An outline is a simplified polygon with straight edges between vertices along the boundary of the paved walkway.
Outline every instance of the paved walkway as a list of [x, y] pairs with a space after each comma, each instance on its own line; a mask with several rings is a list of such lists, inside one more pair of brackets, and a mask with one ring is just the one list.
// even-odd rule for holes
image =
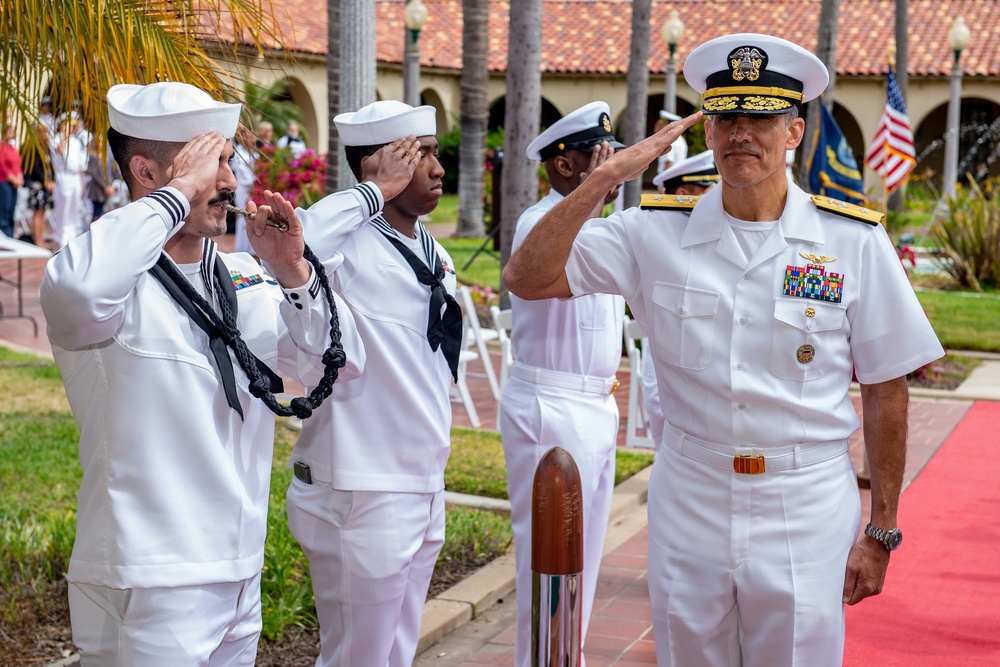
[[[587, 648], [588, 667], [616, 666], [621, 667], [655, 664], [646, 580], [647, 535], [643, 478], [616, 490], [616, 510], [609, 533]], [[426, 605], [421, 644], [423, 651], [415, 663], [419, 667], [513, 665], [513, 559], [507, 556]], [[955, 393], [914, 390], [911, 394], [910, 423], [905, 484], [910, 484], [976, 399], [1000, 400], [1000, 361], [993, 355]], [[0, 344], [44, 354], [50, 354], [37, 294], [44, 264], [42, 260], [23, 261], [24, 313], [38, 320], [40, 334], [36, 336], [28, 319], [7, 319], [18, 307], [10, 284], [0, 284]], [[484, 428], [495, 425], [496, 409], [482, 367], [471, 366], [468, 381]], [[617, 396], [622, 413], [619, 445], [624, 442], [629, 377], [625, 366]], [[863, 442], [860, 431], [851, 437], [851, 455], [859, 472], [863, 467]], [[16, 261], [0, 259], [0, 278], [6, 282], [17, 277]], [[459, 404], [455, 406], [454, 425], [469, 426], [468, 418]], [[867, 522], [869, 493], [862, 489], [862, 502]], [[229, 236], [220, 243], [224, 249], [232, 244]], [[854, 400], [860, 415], [860, 398]]]

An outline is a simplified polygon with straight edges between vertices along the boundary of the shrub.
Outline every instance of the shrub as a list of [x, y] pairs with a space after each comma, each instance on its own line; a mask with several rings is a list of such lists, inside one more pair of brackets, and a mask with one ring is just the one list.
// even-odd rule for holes
[[297, 159], [289, 148], [276, 149], [263, 147], [260, 152], [255, 164], [256, 181], [251, 192], [251, 198], [258, 202], [262, 200], [262, 194], [264, 190], [279, 192], [295, 206], [307, 208], [324, 196], [326, 184], [326, 154], [318, 154], [311, 150], [306, 150]]
[[982, 292], [985, 286], [993, 288], [1000, 286], [1000, 202], [992, 196], [993, 184], [987, 181], [982, 187], [970, 178], [969, 186], [958, 189], [955, 196], [947, 200], [947, 215], [939, 219], [931, 231], [931, 235], [940, 249], [937, 261], [940, 270], [956, 281], [962, 287]]

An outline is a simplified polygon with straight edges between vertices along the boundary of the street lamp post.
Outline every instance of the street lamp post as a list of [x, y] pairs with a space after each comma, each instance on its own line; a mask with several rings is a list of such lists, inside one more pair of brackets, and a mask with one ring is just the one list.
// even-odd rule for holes
[[669, 54], [666, 65], [664, 102], [663, 110], [671, 114], [676, 114], [676, 71], [675, 54], [677, 45], [683, 35], [684, 26], [676, 10], [672, 10], [662, 29], [662, 35], [669, 49]]
[[945, 197], [954, 197], [957, 179], [960, 121], [960, 103], [962, 69], [960, 63], [961, 54], [968, 44], [970, 37], [970, 32], [964, 21], [963, 17], [958, 16], [947, 33], [947, 38], [955, 56], [950, 77], [950, 95], [947, 116], [947, 130], [945, 148], [944, 179], [943, 190]]
[[411, 106], [416, 107], [420, 105], [420, 75], [419, 52], [419, 34], [426, 22], [428, 15], [428, 10], [421, 0], [408, 0], [404, 12], [404, 20], [407, 31], [403, 68], [403, 101]]

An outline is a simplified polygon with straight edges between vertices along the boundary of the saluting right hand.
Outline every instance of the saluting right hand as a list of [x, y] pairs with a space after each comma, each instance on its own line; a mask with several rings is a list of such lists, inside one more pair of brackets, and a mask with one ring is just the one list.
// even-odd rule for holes
[[186, 144], [174, 157], [171, 164], [165, 171], [169, 185], [181, 191], [191, 204], [192, 210], [198, 205], [205, 203], [217, 194], [217, 185], [221, 156], [227, 140], [221, 132], [213, 131], [197, 136]]
[[396, 197], [406, 189], [421, 158], [420, 143], [415, 136], [411, 135], [384, 146], [372, 155], [362, 160], [362, 181], [373, 181], [381, 192], [384, 200], [388, 201]]
[[704, 115], [699, 111], [687, 117], [669, 124], [659, 131], [628, 148], [618, 150], [600, 167], [601, 171], [606, 171], [613, 180], [621, 182], [633, 180], [643, 174], [650, 164], [660, 156], [668, 153], [672, 144], [689, 128], [698, 122]]

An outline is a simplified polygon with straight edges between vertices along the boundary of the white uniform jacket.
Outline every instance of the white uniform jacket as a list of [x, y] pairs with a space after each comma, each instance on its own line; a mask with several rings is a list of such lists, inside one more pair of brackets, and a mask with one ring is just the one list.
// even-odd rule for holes
[[[900, 377], [944, 354], [883, 228], [819, 210], [802, 190], [790, 185], [782, 217], [751, 260], [744, 257], [722, 207], [722, 187], [707, 192], [690, 213], [632, 208], [586, 226], [576, 239], [566, 270], [572, 294], [606, 292], [624, 295], [650, 339], [664, 414], [674, 428], [712, 442], [779, 446], [848, 438], [859, 424], [848, 390], [854, 366], [860, 383], [873, 384]], [[821, 298], [805, 297], [812, 290]]]
[[[46, 266], [40, 297], [53, 350], [73, 413], [81, 429], [80, 454], [83, 478], [79, 496], [76, 540], [67, 579], [114, 588], [167, 587], [245, 580], [262, 568], [275, 418], [265, 405], [248, 394], [248, 379], [230, 351], [244, 420], [230, 407], [205, 335], [148, 271], [189, 212], [189, 203], [177, 189], [165, 188], [106, 215], [55, 255]], [[251, 350], [272, 368], [314, 384], [322, 374], [321, 356], [329, 340], [329, 312], [315, 275], [301, 288], [283, 291], [248, 254], [221, 255], [237, 287], [240, 331]], [[347, 305], [339, 301], [339, 313], [348, 364], [340, 373], [344, 381], [359, 374], [365, 358]]]
[[[354, 188], [325, 198], [306, 211], [299, 210], [308, 243], [325, 264], [331, 284], [352, 310], [367, 353], [366, 371], [355, 380], [337, 384], [331, 397], [304, 426], [291, 459], [309, 464], [313, 479], [341, 490], [435, 493], [444, 489], [443, 474], [450, 450], [451, 405], [448, 391], [453, 379], [441, 349], [432, 352], [426, 336], [430, 295], [428, 287], [419, 283], [411, 267], [370, 220], [379, 215], [384, 201], [376, 185], [364, 182]], [[444, 289], [454, 295], [456, 283], [451, 257], [435, 242], [436, 251], [445, 267]]]
[[[513, 356], [517, 363], [532, 367], [594, 377], [609, 378], [615, 375], [621, 360], [621, 343], [625, 302], [623, 298], [600, 294], [564, 300], [527, 301], [511, 294], [512, 316], [511, 340]], [[512, 252], [517, 249], [539, 220], [564, 197], [552, 189], [545, 197], [524, 212], [518, 220], [512, 246]]]

